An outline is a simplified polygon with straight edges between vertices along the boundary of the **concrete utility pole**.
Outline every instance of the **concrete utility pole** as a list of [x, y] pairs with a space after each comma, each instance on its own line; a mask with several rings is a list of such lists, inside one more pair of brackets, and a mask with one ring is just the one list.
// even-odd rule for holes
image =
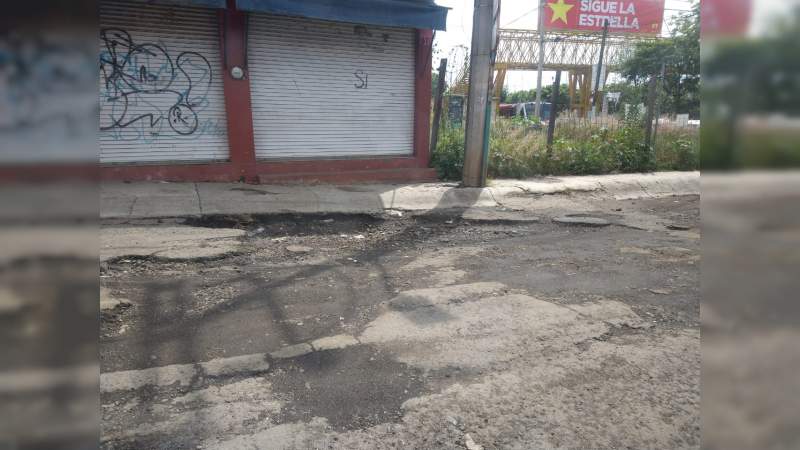
[[539, 4], [538, 17], [539, 45], [539, 52], [536, 96], [535, 111], [535, 115], [537, 118], [541, 118], [542, 88], [542, 81], [545, 55], [544, 54], [544, 39], [545, 35], [544, 30], [544, 14], [545, 0], [540, 0]]
[[553, 84], [551, 96], [551, 104], [546, 139], [548, 162], [552, 154], [554, 138], [554, 133], [557, 115], [557, 105], [560, 93], [561, 77], [561, 70], [557, 70]]
[[655, 120], [652, 137], [652, 141], [655, 148], [657, 137], [659, 125], [660, 111], [660, 104], [661, 104], [658, 100], [658, 94], [661, 90], [661, 86], [664, 81], [665, 77], [666, 68], [666, 64], [662, 62], [662, 65], [659, 79], [657, 83], [654, 110], [654, 116]]
[[609, 24], [608, 20], [605, 20], [603, 30], [596, 77], [595, 84], [594, 106], [597, 116], [601, 111], [602, 98], [601, 81], [604, 55], [609, 28]]
[[649, 81], [648, 86], [647, 109], [645, 120], [645, 143], [646, 147], [650, 148], [652, 144], [653, 126], [654, 111], [657, 99], [657, 91], [658, 75], [652, 75]]
[[485, 186], [488, 158], [489, 122], [491, 111], [491, 89], [493, 69], [493, 52], [496, 42], [498, 28], [496, 22], [499, 11], [500, 0], [475, 0], [473, 20], [472, 42], [470, 64], [467, 116], [465, 135], [465, 154], [463, 178], [463, 185], [470, 187], [481, 187]]

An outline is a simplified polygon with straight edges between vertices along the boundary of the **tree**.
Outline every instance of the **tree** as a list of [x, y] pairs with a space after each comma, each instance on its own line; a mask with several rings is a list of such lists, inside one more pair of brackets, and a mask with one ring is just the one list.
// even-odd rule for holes
[[703, 126], [701, 132], [701, 164], [704, 169], [727, 169], [747, 167], [771, 168], [800, 167], [800, 150], [797, 133], [786, 129], [778, 131], [769, 128], [744, 130], [739, 126], [741, 118], [752, 115], [782, 114], [788, 116], [800, 117], [800, 62], [797, 57], [797, 47], [800, 40], [800, 7], [795, 7], [791, 14], [786, 14], [770, 24], [769, 32], [756, 38], [744, 39], [728, 39], [710, 43], [704, 54], [702, 68], [703, 78]]
[[797, 47], [800, 40], [800, 6], [773, 25], [771, 34], [760, 38], [718, 43], [703, 60], [703, 73], [708, 82], [703, 95], [710, 100], [719, 100], [723, 103], [752, 112], [784, 113], [790, 115], [800, 114], [800, 65], [797, 56]]
[[699, 3], [695, 2], [690, 11], [680, 14], [673, 22], [673, 29], [669, 38], [646, 42], [637, 43], [633, 54], [622, 64], [621, 73], [630, 82], [637, 86], [643, 86], [650, 77], [660, 74], [663, 63], [665, 70], [665, 76], [662, 85], [667, 96], [661, 110], [672, 114], [688, 113], [693, 117], [699, 117], [700, 103], [700, 13]]
[[635, 84], [625, 81], [606, 84], [604, 90], [607, 93], [616, 92], [620, 93], [620, 103], [635, 104], [644, 103], [646, 100], [647, 89], [645, 84]]

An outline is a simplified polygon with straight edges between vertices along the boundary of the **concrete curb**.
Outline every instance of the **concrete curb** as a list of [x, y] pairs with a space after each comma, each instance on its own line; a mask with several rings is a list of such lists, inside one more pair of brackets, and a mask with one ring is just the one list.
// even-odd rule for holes
[[183, 387], [190, 386], [195, 382], [205, 377], [218, 377], [250, 375], [267, 372], [270, 367], [269, 360], [292, 359], [318, 351], [341, 349], [360, 344], [357, 338], [347, 335], [337, 335], [317, 339], [312, 341], [286, 346], [274, 352], [244, 355], [226, 358], [219, 358], [204, 362], [188, 364], [179, 364], [136, 370], [109, 372], [100, 374], [100, 393], [107, 393], [136, 390], [148, 386], [159, 386], [163, 387], [178, 384]]
[[700, 195], [700, 172], [659, 172], [648, 174], [627, 174], [573, 177], [565, 177], [557, 179], [529, 180], [499, 180], [493, 183], [491, 189], [496, 192], [496, 196], [503, 197], [507, 195], [520, 195], [520, 190], [523, 194], [532, 195], [551, 195], [571, 193], [588, 193], [596, 196], [613, 198], [619, 200], [646, 198], [656, 198], [669, 196]]
[[267, 371], [270, 367], [266, 354], [254, 354], [234, 357], [216, 359], [205, 362], [192, 364], [179, 364], [145, 369], [104, 373], [100, 374], [100, 393], [105, 393], [128, 390], [135, 390], [147, 386], [167, 386], [177, 383], [182, 386], [189, 386], [196, 380], [206, 377], [215, 377], [261, 373]]
[[343, 186], [317, 185], [312, 186], [252, 185], [221, 183], [108, 183], [101, 186], [101, 218], [121, 220], [219, 215], [271, 214], [292, 213], [351, 213], [380, 214], [390, 211], [427, 211], [441, 209], [491, 208], [501, 206], [507, 198], [516, 197], [567, 194], [582, 194], [621, 200], [686, 195], [698, 195], [700, 191], [700, 172], [661, 172], [649, 174], [633, 174], [590, 176], [575, 176], [526, 180], [494, 180], [488, 188], [460, 188], [455, 183], [435, 183], [404, 185], [365, 185]]

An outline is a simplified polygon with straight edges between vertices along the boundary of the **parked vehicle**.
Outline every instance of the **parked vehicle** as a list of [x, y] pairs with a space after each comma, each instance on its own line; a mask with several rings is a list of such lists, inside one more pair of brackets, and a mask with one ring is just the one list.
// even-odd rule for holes
[[[523, 103], [505, 104], [500, 104], [499, 109], [499, 115], [503, 117], [516, 117], [533, 118], [535, 110], [535, 102], [527, 102]], [[551, 103], [547, 102], [542, 102], [542, 107], [540, 113], [540, 120], [543, 121], [549, 120], [551, 108]]]

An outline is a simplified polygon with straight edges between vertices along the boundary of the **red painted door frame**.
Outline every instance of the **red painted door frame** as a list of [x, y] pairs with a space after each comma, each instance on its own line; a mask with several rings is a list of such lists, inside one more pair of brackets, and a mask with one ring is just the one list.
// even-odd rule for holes
[[[248, 75], [246, 48], [246, 36], [247, 18], [244, 12], [235, 10], [235, 1], [228, 0], [228, 9], [219, 11], [220, 23], [220, 45], [222, 50], [223, 78], [230, 158], [231, 163], [235, 166], [241, 175], [246, 175], [246, 168], [256, 162], [251, 102], [250, 86]], [[232, 75], [231, 71], [235, 66], [243, 70], [244, 77], [236, 80]]]

